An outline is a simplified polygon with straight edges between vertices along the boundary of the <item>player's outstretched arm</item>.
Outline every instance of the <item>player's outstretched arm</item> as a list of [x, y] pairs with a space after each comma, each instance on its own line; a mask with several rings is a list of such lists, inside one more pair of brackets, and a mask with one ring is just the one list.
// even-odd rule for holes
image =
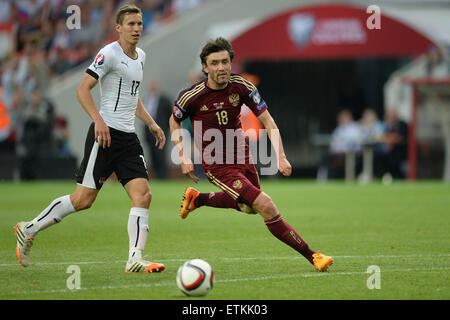
[[189, 156], [185, 155], [183, 148], [183, 138], [181, 134], [182, 127], [181, 124], [173, 119], [173, 116], [170, 116], [169, 121], [170, 130], [171, 134], [171, 139], [173, 143], [175, 148], [177, 149], [178, 155], [180, 159], [181, 165], [181, 169], [182, 173], [192, 180], [197, 183], [199, 179], [194, 173], [194, 166]]
[[145, 123], [149, 130], [154, 136], [156, 140], [155, 144], [158, 148], [158, 149], [162, 150], [166, 142], [166, 138], [164, 132], [159, 126], [156, 122], [147, 111], [144, 106], [139, 96], [138, 101], [137, 108], [135, 113], [138, 118]]
[[81, 105], [87, 114], [91, 117], [95, 124], [95, 140], [99, 143], [102, 148], [110, 147], [111, 143], [111, 139], [109, 129], [98, 111], [96, 107], [91, 93], [91, 89], [97, 84], [98, 80], [86, 73], [82, 78], [77, 90], [76, 94], [79, 101]]
[[292, 167], [288, 160], [285, 154], [283, 145], [280, 133], [278, 128], [275, 122], [270, 114], [268, 109], [258, 116], [258, 118], [261, 122], [266, 130], [269, 137], [271, 141], [277, 156], [278, 164], [278, 171], [285, 176], [290, 176], [292, 172]]

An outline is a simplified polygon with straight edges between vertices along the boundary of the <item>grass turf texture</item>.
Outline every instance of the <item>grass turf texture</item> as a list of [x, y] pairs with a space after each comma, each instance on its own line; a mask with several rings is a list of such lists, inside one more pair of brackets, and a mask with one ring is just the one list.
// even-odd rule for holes
[[[87, 211], [72, 214], [58, 224], [38, 234], [31, 252], [31, 265], [27, 268], [20, 267], [15, 256], [15, 240], [13, 227], [17, 221], [32, 219], [56, 197], [71, 193], [74, 189], [74, 182], [0, 183], [0, 299], [118, 299], [219, 300], [230, 299], [234, 300], [358, 299], [428, 299], [449, 300], [450, 294], [450, 186], [437, 182], [395, 182], [388, 187], [378, 183], [362, 186], [355, 184], [336, 183], [320, 184], [291, 179], [262, 180], [262, 189], [271, 196], [284, 217], [314, 249], [336, 258], [328, 273], [319, 273], [301, 256], [271, 235], [260, 217], [236, 212], [229, 209], [199, 208], [184, 221], [179, 218], [178, 211], [184, 188], [190, 185], [189, 181], [150, 182], [153, 197], [149, 224], [150, 231], [144, 255], [151, 254], [151, 259], [166, 264], [164, 273], [148, 274], [124, 274], [124, 268], [128, 253], [127, 223], [130, 201], [119, 183], [106, 183], [93, 206]], [[213, 289], [206, 297], [194, 298], [184, 296], [176, 286], [175, 279], [178, 268], [184, 261], [195, 258], [204, 259], [212, 265], [216, 275], [216, 282]], [[72, 291], [67, 288], [66, 281], [71, 274], [65, 273], [70, 265], [78, 265], [81, 271], [81, 289]], [[380, 268], [381, 288], [369, 290], [367, 286], [368, 275], [367, 268], [373, 264]], [[218, 191], [214, 186], [202, 180], [196, 187], [202, 192]]]

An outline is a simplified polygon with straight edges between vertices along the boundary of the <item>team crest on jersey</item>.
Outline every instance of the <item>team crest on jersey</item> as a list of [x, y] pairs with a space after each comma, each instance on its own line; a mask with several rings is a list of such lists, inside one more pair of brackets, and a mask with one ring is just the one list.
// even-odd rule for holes
[[242, 187], [242, 182], [239, 180], [235, 180], [232, 185], [234, 189], [241, 189]]
[[105, 58], [103, 54], [101, 53], [99, 53], [96, 58], [95, 60], [95, 64], [99, 66], [103, 64], [105, 60]]
[[173, 113], [175, 116], [176, 117], [180, 119], [181, 119], [183, 115], [181, 111], [178, 107], [174, 106], [173, 111]]
[[235, 93], [234, 93], [229, 96], [229, 100], [232, 105], [232, 106], [237, 107], [239, 104], [240, 98], [239, 94]]

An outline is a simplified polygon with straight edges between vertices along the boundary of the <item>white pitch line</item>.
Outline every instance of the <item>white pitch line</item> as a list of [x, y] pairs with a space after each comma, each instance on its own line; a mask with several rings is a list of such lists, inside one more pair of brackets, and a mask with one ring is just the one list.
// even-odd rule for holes
[[[248, 279], [245, 278], [239, 279], [217, 280], [217, 282], [229, 282], [248, 281], [271, 280], [275, 279], [294, 278], [301, 277], [305, 278], [326, 276], [347, 275], [352, 275], [367, 274], [367, 271], [353, 272], [334, 272], [322, 272], [304, 273], [284, 275], [272, 276], [266, 276]], [[450, 270], [450, 267], [443, 267], [439, 268], [417, 268], [397, 269], [381, 270], [381, 272], [416, 272], [427, 271], [425, 272], [434, 271], [441, 271]]]
[[[413, 258], [436, 257], [450, 257], [450, 254], [411, 254], [409, 255], [352, 255], [332, 256], [333, 258], [338, 259], [353, 259], [362, 258], [366, 259], [385, 258]], [[203, 258], [204, 260], [217, 261], [241, 261], [264, 260], [283, 260], [302, 259], [302, 257], [297, 255], [291, 255], [293, 256], [277, 257], [270, 256], [248, 257], [208, 257]], [[69, 262], [37, 262], [31, 264], [33, 265], [71, 265], [102, 264], [121, 263], [125, 263], [127, 260], [116, 260], [114, 261], [91, 261]], [[188, 260], [191, 258], [177, 259], [161, 259], [160, 262], [183, 262]], [[0, 267], [18, 266], [18, 263], [8, 263], [6, 264], [0, 264]]]
[[[115, 286], [105, 286], [81, 288], [77, 290], [61, 289], [38, 290], [32, 291], [0, 292], [0, 296], [29, 294], [58, 293], [75, 293], [80, 291], [97, 290], [113, 290], [133, 288], [164, 287], [168, 287], [172, 286], [176, 288], [175, 281], [166, 281], [158, 283], [148, 283], [127, 285]], [[269, 276], [264, 276], [249, 278], [223, 279], [216, 279], [216, 283], [240, 282], [249, 281], [264, 281], [277, 279], [298, 278], [305, 278], [329, 276], [337, 276], [360, 275], [367, 274], [367, 272], [362, 271], [360, 272], [315, 272]], [[390, 272], [429, 272], [450, 270], [450, 267], [444, 267], [440, 268], [411, 268], [382, 270], [383, 273]]]

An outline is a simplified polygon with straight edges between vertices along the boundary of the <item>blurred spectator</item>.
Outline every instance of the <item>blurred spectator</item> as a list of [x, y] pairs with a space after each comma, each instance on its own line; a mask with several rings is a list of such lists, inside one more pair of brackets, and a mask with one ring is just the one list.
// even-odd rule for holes
[[202, 4], [205, 0], [173, 0], [172, 3], [172, 12], [177, 15], [183, 14], [184, 13], [192, 9], [197, 7]]
[[141, 7], [143, 14], [144, 30], [145, 34], [151, 32], [156, 29], [161, 25], [168, 10], [168, 5], [169, 1], [161, 0], [143, 0]]
[[51, 69], [52, 75], [55, 75], [64, 73], [64, 72], [69, 70], [70, 68], [69, 62], [65, 60], [63, 54], [62, 50], [52, 50], [51, 54], [49, 56], [49, 61], [51, 65]]
[[9, 152], [14, 150], [14, 146], [11, 140], [9, 139], [11, 131], [11, 122], [8, 111], [6, 106], [3, 102], [1, 98], [3, 89], [0, 86], [0, 152], [3, 151], [7, 151]]
[[353, 119], [353, 115], [350, 110], [344, 109], [338, 113], [337, 118], [337, 126], [333, 132], [332, 132], [330, 144], [330, 152], [333, 154], [340, 154], [345, 153], [350, 151], [357, 152], [361, 151], [361, 146], [360, 133], [358, 125]]
[[0, 24], [3, 23], [7, 23], [12, 21], [14, 17], [14, 15], [12, 14], [15, 9], [14, 2], [11, 0], [0, 0]]
[[367, 147], [371, 147], [373, 152], [373, 172], [369, 174], [375, 174], [375, 176], [381, 176], [382, 171], [384, 166], [383, 161], [385, 153], [385, 147], [382, 141], [384, 136], [385, 130], [385, 126], [383, 122], [378, 119], [376, 112], [372, 109], [365, 109], [359, 123], [360, 128], [361, 140], [362, 145]]
[[55, 156], [59, 158], [68, 158], [73, 157], [72, 153], [69, 146], [69, 130], [66, 118], [62, 116], [57, 116], [55, 120], [52, 132], [52, 137], [54, 141], [55, 145]]
[[[432, 80], [447, 79], [450, 75], [450, 60], [448, 56], [447, 48], [439, 46], [432, 46], [427, 53], [415, 59], [409, 64], [395, 72], [391, 75], [384, 88], [385, 98], [385, 105], [389, 108], [395, 108], [400, 118], [406, 121], [411, 120], [411, 115], [413, 100], [413, 86], [406, 80], [421, 79], [427, 79]], [[427, 90], [420, 90], [418, 97], [417, 112], [415, 127], [416, 133], [416, 139], [420, 146], [419, 151], [425, 159], [434, 163], [431, 155], [432, 141], [437, 137], [443, 137], [444, 143], [445, 154], [443, 179], [450, 183], [450, 97], [437, 86], [431, 89], [431, 87]], [[406, 165], [403, 165], [403, 172], [405, 172]], [[404, 148], [408, 147], [405, 143]]]
[[384, 158], [383, 162], [384, 174], [388, 174], [393, 178], [405, 178], [407, 169], [408, 126], [404, 121], [400, 120], [397, 111], [391, 107], [385, 110], [385, 131], [383, 139], [384, 145]]
[[[419, 116], [418, 123], [419, 127], [423, 118], [431, 120], [430, 121], [427, 127], [441, 132], [435, 132], [438, 136], [442, 134], [443, 138], [444, 152], [444, 165], [443, 180], [449, 183], [450, 181], [450, 93], [436, 90], [433, 94], [423, 95], [423, 102], [421, 107], [418, 112]], [[450, 60], [447, 51], [441, 47], [432, 47], [427, 56], [426, 69], [427, 76], [436, 79], [445, 79], [450, 77]], [[420, 132], [418, 129], [418, 135]]]
[[16, 55], [7, 60], [2, 69], [1, 81], [1, 85], [3, 89], [1, 98], [3, 102], [6, 106], [8, 110], [12, 110], [14, 106], [13, 107], [14, 101], [14, 97], [16, 92], [19, 88], [19, 82], [18, 84], [17, 74], [19, 59]]
[[37, 171], [39, 167], [39, 161], [44, 157], [48, 157], [52, 155], [52, 127], [54, 120], [54, 106], [49, 100], [43, 97], [38, 89], [34, 89], [30, 99], [21, 104], [20, 109], [20, 120], [21, 126], [18, 132], [18, 142], [19, 144], [17, 149], [21, 162], [20, 168], [21, 172], [21, 178], [26, 179], [35, 179], [37, 176]]
[[337, 126], [334, 130], [331, 135], [329, 149], [329, 153], [323, 157], [318, 174], [318, 180], [337, 179], [345, 177], [345, 168], [346, 154], [350, 152], [354, 152], [357, 160], [357, 163], [360, 162], [361, 140], [360, 130], [358, 124], [354, 121], [353, 116], [350, 110], [344, 109], [339, 112], [337, 116]]
[[1, 82], [2, 86], [2, 96], [1, 98], [9, 114], [10, 120], [10, 125], [11, 135], [10, 139], [14, 144], [16, 140], [15, 133], [18, 127], [19, 118], [20, 114], [18, 109], [23, 98], [22, 84], [20, 79], [19, 64], [20, 60], [18, 56], [14, 56], [5, 64], [3, 69]]
[[51, 74], [50, 69], [47, 63], [47, 59], [45, 51], [39, 50], [40, 49], [33, 46], [30, 53], [29, 62], [29, 66], [27, 78], [27, 89], [28, 87], [27, 95], [35, 89], [38, 89], [41, 93], [41, 94], [45, 95], [50, 83]]
[[83, 44], [87, 44], [91, 46], [100, 43], [102, 35], [102, 9], [100, 6], [96, 6], [92, 1], [84, 1], [79, 4], [81, 13], [81, 28], [79, 29], [70, 30], [70, 33], [73, 34], [73, 38], [74, 44], [79, 46]]
[[[144, 106], [148, 112], [159, 125], [164, 132], [166, 137], [170, 137], [169, 124], [168, 120], [172, 113], [172, 104], [168, 97], [161, 93], [159, 82], [155, 80], [151, 80], [148, 86], [147, 96], [144, 101]], [[168, 165], [168, 161], [165, 149], [159, 150], [155, 145], [155, 138], [145, 125], [145, 135], [148, 147], [149, 147], [151, 159], [151, 164], [154, 173], [158, 179], [169, 179]]]
[[361, 118], [359, 121], [360, 137], [362, 144], [369, 144], [374, 145], [374, 152], [381, 152], [383, 148], [381, 142], [385, 129], [384, 123], [378, 119], [376, 112], [372, 109], [365, 109]]
[[436, 47], [432, 47], [427, 54], [426, 67], [425, 65], [426, 71], [426, 75], [435, 78], [446, 78], [450, 72], [449, 71], [450, 66], [448, 62], [445, 58], [446, 56], [445, 49]]
[[66, 23], [64, 20], [59, 20], [56, 26], [55, 34], [50, 48], [51, 51], [56, 50], [65, 50], [71, 48], [72, 45], [74, 40], [75, 33], [76, 31], [73, 32], [67, 28]]

